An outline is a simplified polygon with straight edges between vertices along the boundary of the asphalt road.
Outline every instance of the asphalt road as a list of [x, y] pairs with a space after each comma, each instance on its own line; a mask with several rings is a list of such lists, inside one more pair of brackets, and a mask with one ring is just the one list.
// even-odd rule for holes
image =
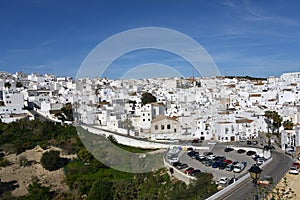
[[[269, 176], [273, 177], [275, 183], [277, 183], [286, 173], [289, 169], [292, 163], [292, 159], [288, 156], [281, 152], [273, 151], [272, 154], [273, 158], [271, 162], [266, 166], [265, 165], [264, 171], [263, 171], [261, 176]], [[236, 199], [240, 200], [245, 199], [253, 199], [253, 194], [254, 196], [255, 192], [251, 178], [249, 178], [241, 185], [240, 186], [235, 188], [235, 190], [230, 192], [230, 193], [223, 196], [219, 199], [237, 200]]]
[[[214, 146], [211, 150], [216, 156], [225, 156], [226, 158], [231, 160], [240, 162], [245, 161], [247, 162], [247, 167], [240, 173], [235, 173], [235, 176], [233, 172], [234, 171], [219, 170], [221, 169], [215, 168], [210, 167], [212, 166], [207, 167], [198, 161], [189, 157], [187, 154], [187, 152], [183, 152], [180, 157], [180, 162], [186, 163], [191, 167], [196, 168], [194, 169], [199, 169], [203, 172], [210, 173], [212, 173], [215, 181], [219, 181], [221, 177], [226, 177], [230, 179], [234, 177], [239, 177], [249, 172], [246, 171], [255, 163], [251, 156], [247, 156], [246, 153], [240, 154], [238, 154], [235, 150], [230, 152], [223, 152], [226, 147], [225, 145], [219, 145], [219, 144]], [[208, 150], [195, 150], [201, 154], [203, 154], [203, 153]]]

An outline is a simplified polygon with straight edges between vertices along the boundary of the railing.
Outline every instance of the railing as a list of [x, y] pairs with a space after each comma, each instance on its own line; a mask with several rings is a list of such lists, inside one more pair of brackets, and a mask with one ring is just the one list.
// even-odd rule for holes
[[166, 157], [169, 151], [168, 149], [164, 155], [163, 162], [164, 160], [164, 164], [167, 169], [173, 169], [173, 171], [172, 176], [173, 176], [179, 180], [180, 180], [186, 183], [186, 184], [190, 184], [193, 180], [196, 180], [196, 178], [188, 175], [183, 172], [170, 164], [170, 163], [167, 162]]
[[[206, 199], [206, 200], [210, 200], [223, 199], [225, 198], [227, 193], [231, 192], [235, 188], [242, 185], [246, 180], [250, 178], [250, 174], [248, 173], [247, 173], [235, 182], [229, 185], [223, 189]], [[272, 157], [269, 159], [261, 165], [261, 169], [262, 168], [271, 162], [273, 158]]]

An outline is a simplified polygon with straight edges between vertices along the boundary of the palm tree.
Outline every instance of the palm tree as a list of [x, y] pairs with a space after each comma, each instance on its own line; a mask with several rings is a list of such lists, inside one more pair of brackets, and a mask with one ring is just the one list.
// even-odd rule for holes
[[[281, 127], [283, 118], [277, 113], [279, 112], [273, 111], [265, 111], [264, 117], [265, 115], [265, 120], [267, 124], [268, 125], [267, 130], [268, 131], [267, 136], [269, 139], [269, 145], [271, 145], [271, 141], [270, 140], [271, 136], [276, 134], [279, 139], [279, 128]], [[270, 132], [271, 129], [271, 134]]]

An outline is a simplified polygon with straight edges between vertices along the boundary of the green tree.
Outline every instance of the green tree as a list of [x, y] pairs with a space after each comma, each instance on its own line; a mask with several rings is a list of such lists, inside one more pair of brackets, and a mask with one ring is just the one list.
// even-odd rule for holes
[[29, 194], [22, 198], [20, 199], [29, 200], [37, 200], [35, 199], [44, 200], [48, 200], [52, 199], [52, 193], [50, 191], [50, 187], [46, 187], [36, 182], [34, 182], [28, 186], [28, 192]]
[[50, 171], [53, 171], [58, 169], [64, 166], [65, 163], [66, 165], [66, 160], [62, 158], [59, 156], [60, 152], [58, 151], [50, 150], [52, 151], [46, 152], [42, 155], [41, 162], [42, 166], [46, 169]]
[[11, 83], [9, 82], [5, 82], [4, 87], [9, 89], [11, 87]]
[[80, 160], [81, 161], [85, 163], [92, 161], [93, 157], [91, 153], [85, 148], [81, 148], [78, 153], [78, 157]]
[[67, 118], [67, 120], [71, 120], [72, 122], [73, 118], [73, 113], [72, 104], [70, 103], [66, 103], [64, 107], [62, 108], [61, 109], [62, 113], [64, 113]]
[[155, 96], [154, 97], [151, 93], [145, 92], [147, 93], [143, 93], [142, 96], [141, 100], [143, 105], [154, 102], [157, 102], [157, 100]]
[[88, 199], [91, 200], [108, 200], [113, 199], [114, 194], [112, 189], [113, 185], [112, 182], [104, 179], [97, 179], [93, 184], [88, 194]]
[[122, 120], [121, 123], [122, 128], [127, 129], [127, 134], [129, 135], [130, 130], [133, 131], [135, 129], [133, 125], [131, 120], [127, 118], [127, 120], [126, 118], [123, 122]]
[[16, 81], [16, 87], [19, 88], [23, 87], [23, 84], [22, 83], [18, 81], [17, 83]]
[[130, 180], [121, 180], [119, 181], [115, 181], [114, 184], [113, 189], [114, 187], [114, 199], [122, 200], [126, 200], [137, 199], [138, 187], [138, 186], [134, 181]]
[[283, 126], [285, 130], [292, 130], [293, 129], [293, 125], [292, 121], [288, 120], [287, 120], [283, 122]]
[[[270, 137], [276, 133], [277, 137], [279, 137], [279, 128], [280, 128], [282, 124], [282, 120], [283, 120], [281, 116], [275, 111], [265, 111], [264, 117], [265, 115], [265, 121], [267, 124], [267, 129], [268, 131], [267, 136], [269, 139], [269, 145], [271, 144]], [[270, 132], [271, 129], [271, 134]]]

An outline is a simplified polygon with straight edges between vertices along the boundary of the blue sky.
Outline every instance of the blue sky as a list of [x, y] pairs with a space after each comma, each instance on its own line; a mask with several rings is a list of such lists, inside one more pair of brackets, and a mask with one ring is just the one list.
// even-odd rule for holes
[[[19, 1], [12, 0], [0, 2], [0, 71], [16, 72], [17, 71], [45, 73], [74, 76], [84, 59], [92, 49], [102, 41], [115, 34], [129, 29], [143, 27], [162, 27], [172, 29], [183, 33], [194, 39], [205, 48], [217, 65], [222, 75], [246, 75], [262, 77], [273, 75], [278, 76], [284, 72], [300, 71], [300, 1], [267, 0], [263, 1], [251, 1], [241, 0], [237, 1], [221, 0], [208, 1], [192, 0], [183, 1], [167, 0], [134, 0], [81, 1], [33, 0]], [[163, 65], [173, 66], [186, 76], [191, 76], [191, 69], [184, 67], [187, 63], [174, 55], [159, 51], [150, 50], [133, 52], [121, 57], [112, 64], [105, 75], [115, 78], [120, 76], [132, 66], [142, 65], [146, 63], [159, 63]]]

